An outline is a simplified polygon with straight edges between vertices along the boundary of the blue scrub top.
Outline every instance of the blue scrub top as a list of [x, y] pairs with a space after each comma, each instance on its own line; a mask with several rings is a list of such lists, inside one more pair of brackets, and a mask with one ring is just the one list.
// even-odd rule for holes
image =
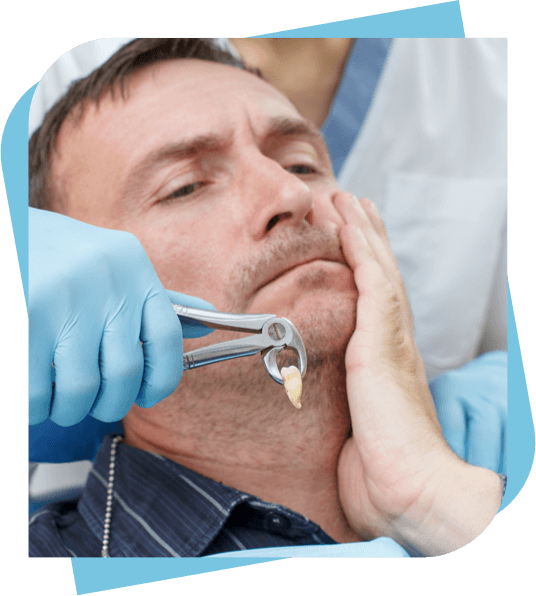
[[354, 42], [343, 71], [341, 79], [327, 117], [321, 129], [326, 141], [333, 165], [334, 173], [338, 177], [346, 159], [360, 132], [373, 98], [387, 59], [392, 39], [359, 39]]

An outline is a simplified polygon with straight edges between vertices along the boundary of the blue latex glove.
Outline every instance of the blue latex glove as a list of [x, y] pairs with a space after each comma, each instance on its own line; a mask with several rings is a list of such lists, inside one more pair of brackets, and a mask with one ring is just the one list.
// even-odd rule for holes
[[430, 381], [430, 387], [444, 436], [453, 451], [462, 459], [471, 464], [501, 473], [506, 474], [506, 458], [503, 456], [506, 442], [507, 400], [507, 352], [490, 352], [482, 355], [459, 370], [447, 373]]
[[103, 422], [117, 421], [124, 417], [134, 403], [142, 407], [151, 407], [174, 391], [182, 376], [183, 337], [200, 337], [213, 331], [203, 324], [181, 326], [170, 301], [200, 308], [215, 308], [205, 301], [165, 290], [157, 276], [140, 242], [132, 234], [95, 227], [61, 215], [31, 208], [29, 216], [29, 363], [30, 425], [40, 424], [48, 418], [60, 426], [70, 426], [81, 422], [88, 414]]

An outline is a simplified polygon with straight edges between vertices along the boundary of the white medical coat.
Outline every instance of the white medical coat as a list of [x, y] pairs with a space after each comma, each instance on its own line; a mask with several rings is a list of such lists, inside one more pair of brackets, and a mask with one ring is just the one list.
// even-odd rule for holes
[[339, 176], [341, 186], [359, 197], [366, 196], [375, 202], [381, 213], [405, 283], [414, 319], [416, 340], [430, 377], [461, 366], [482, 351], [506, 349], [507, 329], [506, 234], [506, 39], [396, 39], [393, 43], [365, 121]]

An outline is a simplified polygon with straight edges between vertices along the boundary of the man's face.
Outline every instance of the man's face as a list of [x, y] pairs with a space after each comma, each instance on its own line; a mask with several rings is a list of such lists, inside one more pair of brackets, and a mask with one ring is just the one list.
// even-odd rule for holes
[[336, 343], [346, 345], [354, 326], [356, 294], [352, 273], [344, 261], [336, 236], [342, 220], [332, 203], [336, 194], [341, 192], [335, 182], [325, 145], [313, 126], [302, 118], [290, 101], [268, 83], [251, 74], [229, 66], [198, 60], [166, 61], [144, 69], [130, 79], [128, 99], [105, 97], [98, 106], [87, 107], [80, 124], [64, 123], [58, 139], [59, 155], [54, 158], [52, 174], [62, 197], [62, 210], [66, 215], [99, 226], [130, 231], [141, 241], [165, 288], [209, 300], [219, 311], [271, 313], [289, 318], [301, 332], [308, 348], [332, 349]]

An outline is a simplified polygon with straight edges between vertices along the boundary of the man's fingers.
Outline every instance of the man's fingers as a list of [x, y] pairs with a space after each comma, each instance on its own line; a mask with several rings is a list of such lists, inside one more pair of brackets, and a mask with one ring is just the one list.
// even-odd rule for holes
[[344, 255], [354, 272], [355, 283], [359, 293], [358, 302], [358, 328], [363, 326], [374, 329], [378, 333], [382, 330], [389, 330], [389, 336], [393, 333], [399, 334], [401, 327], [397, 322], [401, 320], [401, 313], [399, 300], [396, 291], [377, 258], [362, 230], [356, 226], [347, 225], [340, 230], [341, 245]]
[[336, 196], [335, 205], [345, 222], [351, 225], [358, 226], [362, 231], [376, 258], [396, 292], [400, 303], [402, 318], [407, 331], [413, 336], [413, 324], [411, 311], [408, 302], [403, 280], [398, 267], [395, 256], [389, 244], [384, 224], [378, 211], [372, 202], [365, 198], [359, 200], [348, 194]]
[[363, 232], [367, 240], [375, 254], [379, 262], [384, 269], [387, 275], [399, 290], [403, 290], [403, 285], [396, 260], [388, 242], [387, 236], [384, 225], [379, 213], [376, 208], [370, 200], [365, 198], [358, 200], [355, 197], [347, 194], [336, 197], [335, 205], [345, 222], [349, 225], [354, 225], [359, 227]]
[[399, 305], [396, 288], [382, 266], [376, 253], [373, 249], [361, 228], [354, 225], [348, 225], [340, 229], [339, 235], [344, 256], [354, 272], [354, 276], [359, 295], [359, 300], [368, 299], [375, 301], [383, 299], [384, 307], [388, 303]]
[[[425, 379], [424, 368], [416, 348], [408, 314], [409, 308], [405, 295], [400, 293], [381, 265], [361, 229], [355, 226], [344, 226], [340, 231], [339, 236], [344, 255], [353, 271], [358, 294], [356, 332], [354, 337], [360, 347], [357, 351], [351, 350], [346, 353], [346, 367], [348, 372], [352, 369], [375, 368], [386, 363], [392, 371], [410, 371]], [[431, 401], [426, 406], [435, 421], [435, 414]]]

